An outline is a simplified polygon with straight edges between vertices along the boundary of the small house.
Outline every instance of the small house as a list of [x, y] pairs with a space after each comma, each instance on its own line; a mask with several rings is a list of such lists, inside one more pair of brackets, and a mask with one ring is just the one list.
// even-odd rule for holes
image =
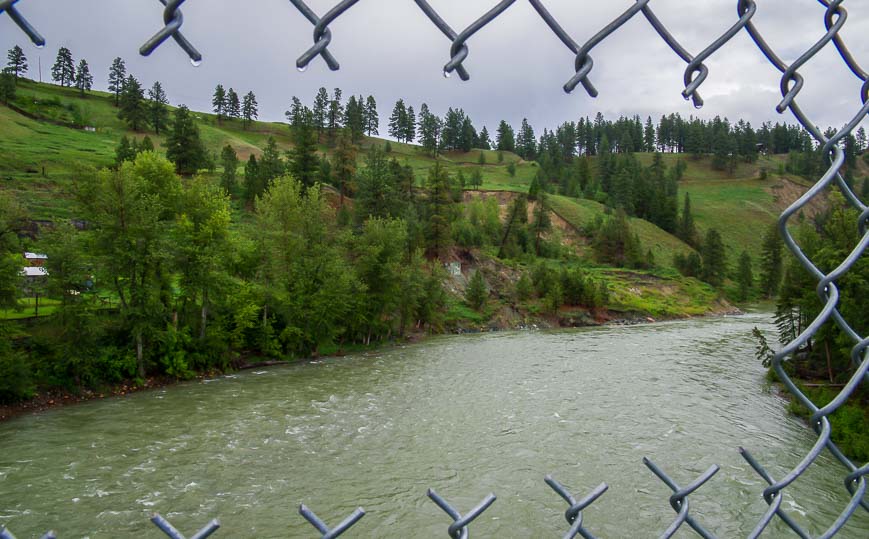
[[26, 262], [25, 266], [30, 267], [44, 267], [44, 266], [49, 256], [40, 253], [26, 252], [25, 251], [24, 256]]

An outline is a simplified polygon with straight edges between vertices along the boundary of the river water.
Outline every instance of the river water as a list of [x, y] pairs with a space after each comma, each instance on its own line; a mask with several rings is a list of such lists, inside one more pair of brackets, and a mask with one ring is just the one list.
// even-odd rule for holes
[[[739, 446], [748, 447], [777, 478], [798, 462], [815, 440], [803, 423], [787, 414], [785, 400], [765, 384], [764, 371], [753, 356], [752, 326], [770, 329], [768, 314], [757, 313], [744, 316], [553, 332], [525, 332], [434, 338], [421, 344], [303, 364], [259, 370], [22, 417], [0, 425], [0, 520], [22, 539], [54, 528], [64, 537], [162, 537], [146, 519], [158, 511], [188, 536], [215, 516], [223, 525], [216, 537], [317, 537], [316, 531], [296, 513], [302, 501], [333, 526], [360, 505], [368, 512], [347, 537], [445, 537], [450, 519], [425, 496], [431, 486], [464, 513], [493, 491], [499, 498], [471, 527], [472, 537], [560, 537], [569, 527], [562, 518], [566, 504], [542, 482], [550, 473], [580, 497], [605, 480], [611, 489], [584, 513], [588, 528], [601, 537], [657, 537], [675, 516], [667, 501], [670, 492], [641, 462], [647, 455], [684, 486], [715, 462], [722, 470], [691, 498], [692, 514], [721, 537], [747, 536], [766, 508], [761, 496], [764, 484], [736, 453]], [[846, 503], [842, 467], [826, 456], [791, 488], [783, 506], [814, 533], [824, 530]], [[869, 515], [860, 510], [841, 536], [869, 538]], [[770, 537], [787, 535], [781, 526], [771, 528]]]

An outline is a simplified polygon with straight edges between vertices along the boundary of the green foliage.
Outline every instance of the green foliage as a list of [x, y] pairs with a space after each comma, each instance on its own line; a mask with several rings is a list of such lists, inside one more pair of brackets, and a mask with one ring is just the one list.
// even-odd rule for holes
[[593, 245], [596, 257], [601, 262], [618, 267], [626, 267], [639, 268], [645, 265], [642, 253], [642, 248], [638, 236], [632, 232], [627, 220], [624, 210], [618, 209], [614, 215], [604, 221], [595, 235]]
[[137, 131], [148, 125], [150, 116], [148, 105], [144, 97], [144, 92], [140, 84], [137, 79], [130, 74], [124, 83], [123, 89], [120, 95], [118, 118], [124, 121], [132, 130]]
[[515, 286], [515, 297], [518, 302], [524, 302], [529, 300], [533, 292], [533, 284], [527, 273], [523, 272], [520, 277]]
[[189, 110], [186, 106], [182, 105], [175, 112], [174, 116], [166, 142], [166, 158], [175, 163], [175, 170], [180, 174], [191, 175], [208, 164], [208, 157], [204, 146], [201, 140], [199, 129], [193, 119]]
[[477, 270], [473, 274], [470, 279], [465, 294], [465, 299], [470, 307], [477, 311], [481, 311], [485, 305], [489, 295], [486, 283], [481, 271]]
[[768, 228], [763, 237], [763, 242], [760, 275], [760, 288], [762, 293], [769, 298], [774, 297], [778, 292], [782, 277], [783, 272], [782, 249], [783, 244], [778, 233], [777, 227], [774, 225]]
[[34, 388], [30, 366], [25, 355], [13, 347], [11, 330], [5, 324], [0, 324], [0, 404], [9, 404], [28, 399], [33, 396]]
[[427, 251], [434, 257], [443, 258], [451, 245], [452, 227], [453, 216], [452, 211], [453, 201], [451, 195], [450, 179], [448, 173], [438, 162], [430, 171], [427, 181], [428, 196], [426, 202], [426, 227]]
[[740, 257], [739, 262], [737, 277], [739, 288], [739, 301], [746, 301], [749, 297], [753, 288], [754, 281], [751, 258], [747, 251], [743, 251]]
[[221, 176], [221, 185], [227, 193], [234, 193], [237, 183], [238, 156], [231, 145], [227, 144], [223, 149], [221, 153], [221, 162], [223, 170]]
[[65, 87], [72, 86], [75, 81], [75, 67], [72, 55], [69, 49], [65, 47], [61, 47], [58, 52], [55, 62], [51, 69], [52, 80]]
[[721, 286], [727, 274], [727, 264], [725, 250], [721, 237], [716, 229], [710, 229], [707, 233], [701, 249], [702, 267], [701, 274], [701, 278], [713, 286]]
[[0, 72], [0, 99], [4, 104], [8, 105], [10, 101], [14, 100], [16, 96], [16, 85], [14, 77], [9, 71]]

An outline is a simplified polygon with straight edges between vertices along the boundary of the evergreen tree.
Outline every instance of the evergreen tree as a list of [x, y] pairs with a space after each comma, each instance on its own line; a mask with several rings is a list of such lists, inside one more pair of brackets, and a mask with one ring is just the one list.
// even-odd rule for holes
[[126, 69], [124, 60], [119, 57], [114, 59], [109, 71], [108, 86], [108, 90], [115, 95], [115, 107], [119, 106], [120, 95], [123, 89], [126, 78]]
[[352, 143], [350, 136], [346, 132], [342, 132], [339, 136], [333, 158], [333, 166], [334, 174], [339, 190], [339, 208], [343, 208], [345, 198], [353, 189], [353, 182], [356, 175], [357, 163], [356, 148]]
[[389, 120], [389, 136], [401, 141], [405, 140], [405, 132], [404, 128], [407, 120], [407, 110], [403, 99], [399, 99], [394, 106], [392, 113]]
[[698, 236], [691, 209], [690, 196], [686, 191], [684, 199], [684, 203], [681, 217], [677, 231], [677, 236], [688, 244], [696, 247], [698, 244]]
[[223, 149], [221, 153], [221, 161], [223, 170], [220, 183], [224, 190], [228, 193], [232, 193], [235, 189], [237, 181], [236, 179], [238, 164], [238, 157], [231, 145], [227, 144]]
[[251, 154], [248, 161], [245, 165], [244, 180], [244, 184], [245, 198], [249, 201], [254, 201], [257, 197], [262, 195], [265, 187], [260, 184], [260, 176], [258, 162], [255, 155]]
[[161, 130], [165, 128], [169, 121], [168, 98], [159, 81], [155, 81], [148, 93], [149, 98], [148, 107], [151, 126], [155, 129], [155, 133], [159, 135]]
[[315, 97], [312, 111], [313, 117], [313, 123], [317, 130], [318, 136], [321, 136], [326, 125], [327, 113], [330, 103], [329, 93], [325, 87], [320, 87]]
[[518, 139], [516, 142], [516, 152], [524, 159], [530, 161], [536, 159], [536, 140], [533, 129], [528, 122], [526, 118], [523, 118]]
[[251, 91], [243, 98], [242, 113], [244, 120], [244, 126], [246, 130], [252, 121], [258, 118], [258, 104], [254, 93]]
[[492, 145], [489, 133], [485, 125], [480, 132], [479, 137], [479, 145], [480, 149], [485, 150], [492, 150]]
[[782, 278], [783, 273], [782, 244], [776, 225], [771, 225], [763, 236], [760, 273], [760, 287], [761, 291], [767, 298], [771, 298], [777, 295]]
[[535, 255], [541, 257], [542, 240], [542, 236], [551, 229], [551, 221], [549, 215], [549, 210], [547, 206], [547, 198], [545, 192], [542, 191], [537, 194], [537, 201], [533, 215], [533, 220], [531, 225], [535, 240]]
[[656, 147], [655, 138], [655, 129], [653, 125], [650, 115], [647, 119], [644, 129], [644, 140], [643, 140], [645, 151], [649, 153], [654, 152]]
[[120, 108], [118, 115], [119, 119], [125, 121], [132, 130], [137, 131], [146, 126], [149, 120], [149, 109], [144, 97], [144, 92], [139, 82], [133, 75], [129, 75], [124, 84], [124, 88], [121, 95]]
[[465, 300], [471, 308], [477, 311], [481, 311], [485, 305], [489, 295], [486, 283], [481, 271], [477, 269], [469, 280], [465, 293]]
[[865, 128], [862, 126], [857, 129], [856, 135], [857, 151], [861, 153], [867, 149], [867, 137]]
[[93, 77], [90, 72], [87, 60], [83, 59], [79, 63], [75, 77], [75, 86], [80, 90], [80, 95], [84, 96], [85, 92], [92, 90], [93, 81]]
[[413, 106], [408, 106], [406, 113], [406, 116], [402, 131], [404, 136], [404, 141], [407, 143], [411, 143], [416, 139], [417, 123], [416, 115]]
[[8, 105], [10, 101], [14, 99], [16, 94], [16, 86], [14, 77], [11, 72], [5, 71], [0, 72], [0, 100], [2, 100], [5, 105]]
[[137, 149], [135, 145], [135, 139], [131, 142], [129, 138], [125, 135], [123, 135], [120, 140], [118, 145], [115, 150], [115, 163], [118, 167], [125, 162], [134, 160], [137, 153]]
[[294, 147], [290, 153], [290, 162], [289, 169], [293, 177], [306, 189], [311, 187], [315, 184], [319, 166], [319, 161], [316, 154], [316, 134], [313, 127], [313, 113], [305, 106], [300, 114], [305, 120], [296, 119], [298, 126], [293, 132], [293, 139]]
[[358, 100], [355, 96], [351, 96], [348, 101], [345, 111], [345, 115], [344, 124], [349, 131], [351, 135], [353, 142], [357, 144], [361, 143], [362, 141], [366, 126], [365, 123], [365, 105], [360, 97]]
[[743, 251], [740, 257], [738, 271], [739, 297], [740, 301], [747, 301], [754, 283], [752, 268], [751, 258], [747, 251]]
[[627, 215], [622, 209], [618, 209], [615, 214], [603, 222], [594, 237], [593, 246], [598, 261], [611, 264], [618, 267], [641, 267], [645, 262], [642, 255], [642, 249], [638, 237], [632, 233]]
[[429, 169], [429, 173], [426, 184], [428, 196], [426, 202], [426, 230], [427, 250], [431, 257], [444, 258], [451, 244], [452, 232], [452, 208], [453, 202], [450, 178], [446, 169], [441, 165], [440, 161], [436, 161], [435, 165]]
[[214, 91], [212, 99], [212, 111], [216, 114], [218, 123], [221, 123], [222, 120], [227, 111], [228, 104], [226, 91], [222, 85], [218, 84]]
[[379, 117], [375, 98], [371, 95], [369, 95], [366, 100], [365, 107], [365, 116], [366, 124], [365, 129], [366, 133], [369, 137], [379, 135]]
[[72, 86], [75, 81], [75, 67], [73, 58], [69, 49], [65, 47], [61, 47], [58, 52], [56, 60], [51, 69], [52, 79], [62, 86]]
[[7, 52], [7, 65], [6, 70], [14, 76], [15, 83], [17, 84], [18, 78], [28, 71], [27, 59], [21, 47], [16, 45]]
[[702, 267], [701, 278], [708, 283], [714, 286], [720, 286], [724, 281], [727, 272], [725, 248], [720, 235], [715, 228], [708, 230], [701, 249]]
[[499, 125], [496, 136], [497, 148], [500, 151], [512, 152], [516, 150], [516, 146], [513, 129], [506, 121], [502, 120]]
[[241, 118], [241, 104], [238, 95], [233, 88], [229, 88], [227, 92], [227, 106], [226, 115], [230, 118], [237, 119]]
[[182, 105], [175, 111], [173, 120], [170, 126], [166, 141], [166, 157], [175, 164], [176, 173], [190, 175], [195, 173], [201, 168], [205, 168], [208, 162], [208, 156], [200, 137], [199, 130], [193, 119], [186, 105]]
[[329, 104], [327, 119], [328, 137], [330, 145], [334, 144], [337, 136], [337, 131], [343, 127], [341, 121], [344, 115], [343, 108], [341, 103], [342, 93], [340, 88], [335, 88], [333, 98]]
[[362, 223], [365, 219], [378, 218], [386, 219], [400, 214], [400, 194], [398, 189], [397, 180], [390, 167], [384, 153], [375, 145], [369, 150], [365, 160], [365, 166], [358, 172], [358, 186], [355, 203], [356, 219], [357, 223]]
[[259, 171], [259, 183], [267, 190], [273, 180], [285, 174], [287, 168], [286, 164], [282, 159], [275, 138], [271, 136], [267, 139], [267, 144], [259, 161], [258, 167]]
[[436, 157], [439, 152], [440, 146], [440, 142], [441, 120], [436, 116], [430, 112], [427, 105], [423, 103], [420, 110], [419, 119], [419, 127], [420, 141], [422, 146], [432, 157]]

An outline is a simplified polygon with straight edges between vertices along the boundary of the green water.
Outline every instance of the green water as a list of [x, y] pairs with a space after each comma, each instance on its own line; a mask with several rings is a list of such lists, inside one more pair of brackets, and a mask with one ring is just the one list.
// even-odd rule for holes
[[[684, 486], [715, 462], [722, 470], [690, 500], [693, 514], [720, 537], [747, 536], [767, 506], [760, 497], [764, 484], [736, 453], [739, 446], [748, 447], [777, 478], [799, 461], [815, 440], [802, 422], [787, 415], [784, 400], [765, 386], [763, 370], [753, 356], [752, 326], [770, 327], [767, 314], [559, 332], [527, 332], [436, 338], [419, 345], [235, 375], [61, 409], [0, 424], [0, 519], [21, 539], [55, 528], [64, 538], [163, 537], [147, 520], [151, 512], [160, 512], [188, 536], [215, 516], [223, 525], [215, 537], [318, 537], [316, 531], [296, 513], [302, 501], [332, 525], [361, 505], [368, 513], [346, 537], [447, 537], [449, 518], [424, 495], [431, 486], [465, 512], [493, 491], [499, 500], [471, 526], [471, 537], [559, 537], [569, 528], [562, 517], [566, 505], [542, 481], [550, 473], [580, 497], [605, 480], [611, 489], [584, 514], [588, 528], [601, 537], [656, 537], [673, 519], [668, 489], [641, 464], [648, 455]], [[847, 502], [842, 467], [825, 456], [789, 492], [783, 506], [814, 533], [822, 532]], [[861, 510], [841, 536], [869, 537], [869, 515]], [[789, 536], [780, 526], [772, 528], [769, 537]]]

